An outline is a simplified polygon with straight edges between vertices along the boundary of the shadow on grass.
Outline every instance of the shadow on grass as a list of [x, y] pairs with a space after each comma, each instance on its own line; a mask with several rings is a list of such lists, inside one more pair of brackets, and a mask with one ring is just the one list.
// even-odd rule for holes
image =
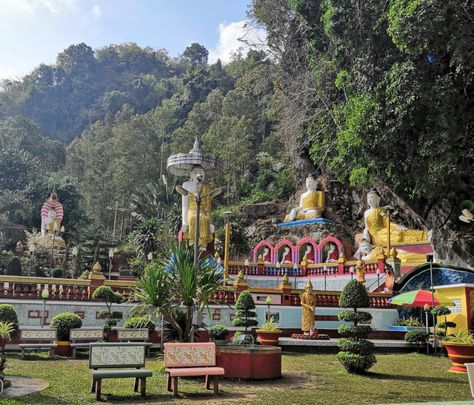
[[445, 383], [460, 384], [465, 385], [467, 382], [448, 378], [436, 377], [431, 377], [408, 375], [389, 374], [381, 373], [376, 373], [370, 372], [366, 374], [366, 377], [373, 379], [390, 380], [394, 380], [412, 382], [416, 381], [420, 382], [439, 383]]

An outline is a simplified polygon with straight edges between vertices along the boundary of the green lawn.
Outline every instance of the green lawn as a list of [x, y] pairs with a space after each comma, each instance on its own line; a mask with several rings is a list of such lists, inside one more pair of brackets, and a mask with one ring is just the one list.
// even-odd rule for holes
[[[224, 402], [230, 403], [275, 404], [325, 404], [336, 405], [447, 401], [471, 399], [467, 376], [448, 373], [449, 359], [442, 357], [433, 357], [420, 354], [405, 354], [377, 355], [378, 363], [373, 367], [371, 375], [363, 376], [348, 375], [332, 354], [287, 354], [283, 356], [283, 379], [267, 382], [251, 382], [223, 381], [221, 385], [222, 392], [217, 398], [205, 391], [201, 380], [185, 380], [180, 382], [180, 391], [184, 396], [176, 401], [165, 389], [165, 377], [160, 371], [162, 364], [159, 360], [148, 361], [146, 366], [154, 371], [154, 376], [148, 380], [147, 388], [148, 396], [147, 401], [142, 401], [138, 394], [133, 393], [133, 379], [103, 381], [103, 399], [110, 402], [126, 404], [135, 403], [179, 403], [208, 404]], [[90, 372], [88, 368], [87, 360], [48, 360], [38, 357], [32, 357], [28, 360], [21, 361], [14, 355], [8, 359], [8, 374], [29, 377], [43, 378], [49, 382], [49, 388], [39, 393], [17, 399], [0, 400], [1, 405], [26, 404], [83, 404], [94, 403], [94, 395], [90, 393]]]

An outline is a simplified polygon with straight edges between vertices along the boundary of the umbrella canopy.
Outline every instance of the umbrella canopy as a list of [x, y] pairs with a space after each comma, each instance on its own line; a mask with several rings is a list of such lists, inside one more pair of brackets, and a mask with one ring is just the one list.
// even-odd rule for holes
[[435, 306], [453, 306], [455, 305], [452, 301], [445, 297], [441, 295], [434, 293], [433, 296], [434, 300], [432, 300], [432, 292], [425, 290], [415, 290], [409, 292], [398, 295], [389, 299], [388, 302], [394, 305], [401, 305], [413, 307], [424, 307], [427, 303], [427, 305], [432, 306], [433, 301]]

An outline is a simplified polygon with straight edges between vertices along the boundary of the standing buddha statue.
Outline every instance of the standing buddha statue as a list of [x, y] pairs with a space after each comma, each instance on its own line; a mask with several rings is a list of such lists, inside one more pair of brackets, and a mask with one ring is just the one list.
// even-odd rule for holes
[[190, 245], [194, 245], [196, 223], [197, 207], [196, 198], [198, 187], [201, 187], [201, 201], [199, 223], [199, 246], [204, 249], [213, 239], [214, 227], [211, 223], [211, 194], [209, 185], [204, 183], [204, 173], [203, 169], [199, 167], [195, 167], [191, 172], [191, 179], [182, 184], [183, 191], [177, 190], [182, 193], [182, 229], [185, 239], [188, 239]]
[[305, 290], [300, 296], [301, 305], [302, 309], [301, 328], [305, 335], [309, 335], [310, 331], [314, 328], [314, 313], [316, 305], [316, 297], [313, 291], [313, 287], [311, 281], [308, 281], [305, 287]]

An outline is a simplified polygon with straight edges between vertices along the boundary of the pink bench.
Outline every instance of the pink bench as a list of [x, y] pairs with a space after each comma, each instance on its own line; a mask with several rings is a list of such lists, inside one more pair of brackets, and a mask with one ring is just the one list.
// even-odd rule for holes
[[218, 394], [218, 375], [224, 375], [224, 369], [220, 367], [216, 367], [216, 351], [214, 342], [207, 342], [203, 343], [164, 343], [164, 361], [166, 369], [165, 371], [168, 377], [167, 384], [168, 391], [172, 390], [175, 397], [178, 397], [178, 381], [179, 377], [192, 376], [205, 376], [205, 388], [210, 390], [210, 383], [212, 379], [214, 392]]

